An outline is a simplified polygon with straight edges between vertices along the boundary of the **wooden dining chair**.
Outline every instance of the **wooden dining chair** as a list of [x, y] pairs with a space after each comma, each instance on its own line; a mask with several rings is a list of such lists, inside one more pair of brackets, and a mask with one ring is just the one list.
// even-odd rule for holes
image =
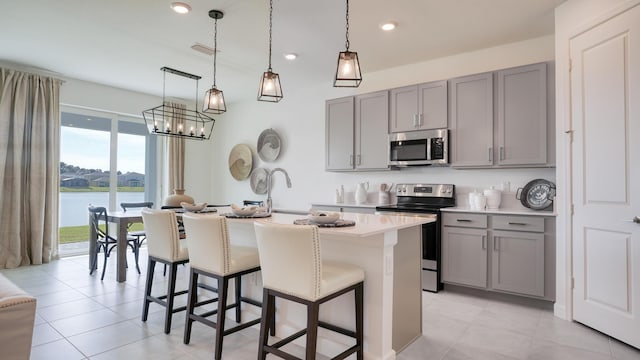
[[[117, 239], [109, 235], [109, 223], [107, 220], [107, 211], [105, 207], [99, 207], [89, 206], [88, 210], [90, 214], [90, 225], [93, 229], [97, 237], [96, 239], [91, 239], [91, 241], [96, 241], [96, 249], [92, 263], [90, 274], [92, 274], [97, 268], [97, 262], [98, 254], [101, 250], [104, 254], [103, 268], [101, 276], [101, 280], [103, 280], [105, 275], [107, 260], [111, 252], [117, 245]], [[138, 238], [127, 236], [127, 243], [134, 253], [136, 269], [140, 275], [140, 270], [138, 261], [139, 257], [139, 251]]]

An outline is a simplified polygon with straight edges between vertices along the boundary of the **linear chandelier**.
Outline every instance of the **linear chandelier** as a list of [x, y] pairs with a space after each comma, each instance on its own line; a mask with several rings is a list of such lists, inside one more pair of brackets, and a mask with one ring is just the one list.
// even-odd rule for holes
[[[163, 88], [162, 105], [157, 106], [146, 110], [142, 112], [145, 122], [150, 134], [157, 135], [177, 137], [196, 140], [209, 140], [216, 120], [203, 113], [198, 111], [198, 81], [202, 77], [167, 67], [163, 67], [160, 69], [163, 73]], [[177, 104], [171, 104], [165, 100], [166, 84], [166, 75], [167, 73], [196, 80], [196, 88], [195, 110], [191, 110]]]

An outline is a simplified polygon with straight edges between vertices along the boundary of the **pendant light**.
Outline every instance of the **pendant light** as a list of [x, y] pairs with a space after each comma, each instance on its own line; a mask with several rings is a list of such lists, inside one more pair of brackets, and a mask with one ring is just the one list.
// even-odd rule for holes
[[222, 11], [216, 10], [209, 10], [209, 16], [214, 19], [214, 37], [213, 70], [213, 86], [205, 94], [203, 111], [215, 114], [221, 114], [226, 112], [226, 105], [224, 99], [223, 91], [216, 88], [216, 62], [218, 49], [217, 46], [217, 23], [218, 19], [222, 19], [224, 15]]
[[257, 99], [258, 101], [275, 102], [279, 102], [283, 97], [279, 76], [278, 74], [273, 72], [271, 67], [272, 49], [272, 22], [273, 4], [273, 0], [270, 0], [269, 30], [269, 63], [267, 71], [263, 73], [261, 80], [260, 79], [259, 91]]
[[337, 68], [334, 83], [334, 87], [357, 87], [361, 84], [362, 79], [357, 52], [349, 51], [349, 0], [346, 0], [346, 51], [339, 53]]

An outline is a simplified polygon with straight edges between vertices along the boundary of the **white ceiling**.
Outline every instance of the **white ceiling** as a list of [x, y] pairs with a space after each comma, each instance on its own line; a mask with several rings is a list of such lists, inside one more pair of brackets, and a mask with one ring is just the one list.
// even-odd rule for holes
[[[212, 57], [194, 51], [189, 47], [197, 42], [213, 47], [213, 20], [207, 16], [210, 9], [222, 10], [226, 15], [218, 23], [218, 55], [217, 86], [224, 91], [227, 103], [255, 97], [260, 74], [267, 69], [268, 33], [268, 0], [185, 0], [193, 9], [188, 15], [175, 14], [170, 8], [170, 0], [1, 0], [0, 25], [0, 61], [20, 64], [74, 78], [161, 96], [163, 88], [161, 67], [166, 66], [202, 76], [197, 96], [202, 96], [213, 79]], [[562, 0], [350, 0], [350, 50], [358, 52], [366, 82], [366, 73], [421, 61], [551, 34], [554, 30], [553, 10]], [[273, 71], [280, 73], [284, 93], [311, 83], [332, 83], [338, 52], [344, 50], [345, 34], [345, 0], [274, 0], [273, 28]], [[193, 99], [196, 94], [195, 83], [168, 75], [166, 85], [167, 95]], [[399, 27], [393, 32], [383, 33], [378, 25], [387, 20], [397, 21]], [[295, 52], [300, 56], [293, 63], [284, 59], [284, 52]]]

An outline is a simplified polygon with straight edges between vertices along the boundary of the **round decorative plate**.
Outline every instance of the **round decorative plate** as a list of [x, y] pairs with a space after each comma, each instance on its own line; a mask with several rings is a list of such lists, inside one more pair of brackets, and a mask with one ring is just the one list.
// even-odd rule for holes
[[250, 180], [250, 184], [252, 191], [256, 194], [267, 194], [267, 181], [268, 171], [264, 168], [255, 168], [251, 174]]
[[535, 179], [526, 184], [520, 195], [520, 200], [523, 206], [536, 210], [542, 210], [551, 206], [555, 195], [555, 184], [545, 179]]
[[232, 149], [229, 155], [229, 160], [228, 160], [230, 172], [234, 179], [239, 180], [246, 179], [249, 175], [252, 169], [252, 156], [251, 149], [247, 145], [241, 144], [236, 144]]
[[265, 129], [259, 136], [257, 144], [257, 149], [258, 155], [262, 160], [266, 162], [270, 162], [275, 161], [278, 157], [280, 152], [281, 146], [281, 141], [279, 135], [272, 129]]

